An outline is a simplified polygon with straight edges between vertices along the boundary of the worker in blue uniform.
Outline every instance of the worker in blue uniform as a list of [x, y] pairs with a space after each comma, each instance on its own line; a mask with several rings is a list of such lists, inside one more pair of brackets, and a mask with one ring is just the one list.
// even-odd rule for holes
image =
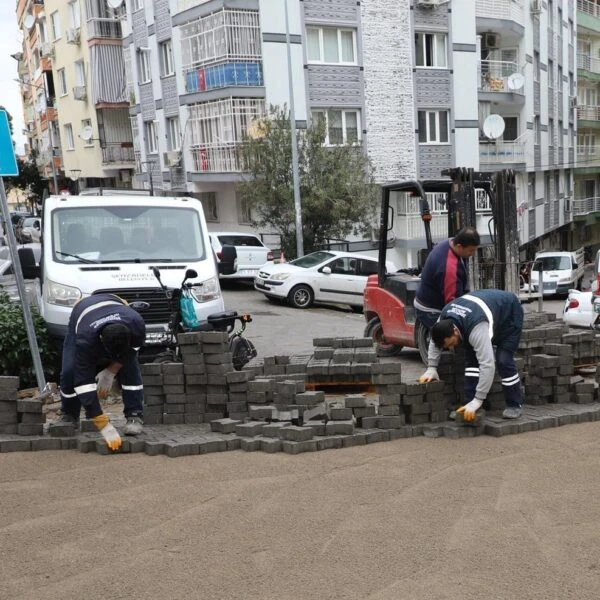
[[439, 378], [437, 370], [442, 349], [451, 349], [463, 343], [465, 349], [465, 394], [466, 404], [457, 409], [456, 413], [462, 413], [466, 421], [474, 420], [478, 409], [482, 406], [493, 383], [496, 362], [500, 375], [506, 406], [502, 416], [508, 419], [520, 418], [523, 400], [520, 379], [514, 358], [519, 345], [523, 322], [523, 309], [516, 294], [500, 290], [489, 289], [470, 292], [450, 302], [443, 308], [439, 320], [431, 329], [431, 339], [428, 351], [428, 368], [419, 381], [423, 383]]
[[110, 294], [97, 294], [83, 299], [74, 306], [69, 320], [67, 333], [64, 343], [60, 387], [62, 414], [57, 424], [78, 424], [81, 407], [85, 408], [86, 418], [92, 420], [111, 449], [117, 450], [122, 442], [119, 434], [103, 411], [99, 400], [108, 395], [116, 378], [121, 387], [126, 421], [124, 433], [128, 435], [139, 435], [143, 430], [143, 386], [138, 356], [138, 351], [145, 339], [145, 324], [141, 316], [117, 296]]

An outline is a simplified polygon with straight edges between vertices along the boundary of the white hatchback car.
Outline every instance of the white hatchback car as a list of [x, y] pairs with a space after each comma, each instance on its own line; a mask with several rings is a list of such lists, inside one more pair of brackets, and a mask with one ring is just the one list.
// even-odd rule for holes
[[221, 250], [224, 245], [230, 245], [235, 246], [237, 253], [237, 271], [230, 275], [220, 275], [220, 278], [225, 279], [253, 280], [258, 273], [260, 267], [269, 261], [273, 261], [273, 253], [271, 249], [265, 246], [259, 237], [251, 233], [233, 232], [209, 232], [209, 235], [213, 249], [219, 260]]
[[572, 327], [576, 327], [591, 328], [594, 321], [597, 315], [593, 312], [592, 299], [594, 294], [590, 291], [583, 292], [574, 289], [570, 289], [563, 310], [563, 321]]
[[[368, 276], [377, 273], [378, 263], [376, 258], [360, 254], [337, 251], [317, 251], [287, 263], [282, 263], [263, 266], [254, 282], [254, 287], [268, 298], [274, 300], [284, 300], [296, 308], [309, 308], [314, 302], [350, 305], [355, 312], [362, 312], [364, 292]], [[397, 270], [392, 263], [386, 263], [389, 272]]]

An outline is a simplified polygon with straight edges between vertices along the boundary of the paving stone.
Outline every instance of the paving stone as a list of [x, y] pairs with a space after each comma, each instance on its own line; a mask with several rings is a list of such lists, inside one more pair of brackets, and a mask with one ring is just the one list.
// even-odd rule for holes
[[300, 442], [311, 440], [313, 436], [313, 432], [312, 428], [308, 427], [292, 426], [294, 425], [282, 428], [278, 431], [280, 440]]
[[340, 435], [330, 435], [318, 438], [316, 441], [317, 443], [317, 449], [318, 451], [330, 449], [339, 449], [343, 447], [343, 442], [344, 436]]
[[48, 428], [48, 434], [53, 437], [74, 437], [77, 433], [75, 426], [68, 424], [60, 425], [53, 423], [51, 423]]
[[282, 451], [289, 454], [293, 454], [293, 455], [305, 452], [312, 452], [317, 451], [317, 441], [315, 440], [294, 441], [290, 440], [282, 440]]
[[172, 441], [164, 443], [164, 454], [171, 458], [175, 458], [183, 456], [195, 455], [199, 453], [199, 447], [198, 443], [177, 441]]
[[241, 450], [248, 451], [260, 451], [262, 448], [262, 442], [263, 438], [259, 437], [255, 437], [249, 438], [245, 437], [240, 439], [240, 446]]
[[275, 438], [279, 439], [279, 432], [283, 427], [287, 427], [291, 426], [291, 422], [287, 421], [282, 422], [276, 422], [264, 424], [261, 430], [261, 436], [268, 438]]
[[11, 439], [9, 440], [0, 440], [0, 453], [9, 452], [31, 451], [31, 441], [27, 439]]
[[17, 426], [17, 434], [24, 436], [38, 436], [43, 435], [44, 431], [44, 425], [41, 423], [19, 423]]
[[260, 438], [260, 448], [263, 452], [272, 453], [280, 452], [282, 449], [282, 441], [277, 438], [269, 437], [271, 438]]
[[333, 435], [353, 435], [355, 430], [355, 425], [352, 419], [342, 421], [328, 421], [326, 424], [326, 435], [330, 436]]
[[43, 437], [38, 437], [31, 440], [31, 451], [56, 450], [61, 450], [62, 448], [61, 439], [57, 438], [53, 438], [42, 436]]
[[165, 442], [159, 441], [146, 440], [145, 445], [144, 451], [146, 455], [153, 456], [164, 454]]
[[262, 434], [262, 430], [265, 424], [264, 422], [258, 421], [253, 421], [236, 425], [235, 434], [241, 437], [253, 437]]
[[235, 433], [236, 429], [236, 426], [243, 423], [240, 421], [228, 418], [214, 420], [210, 422], [211, 431], [223, 433]]
[[216, 439], [214, 440], [203, 440], [198, 443], [199, 451], [200, 454], [205, 454], [217, 452], [222, 452], [227, 451], [227, 440], [223, 439]]
[[17, 412], [24, 413], [43, 413], [43, 404], [41, 400], [35, 399], [20, 399], [16, 401]]

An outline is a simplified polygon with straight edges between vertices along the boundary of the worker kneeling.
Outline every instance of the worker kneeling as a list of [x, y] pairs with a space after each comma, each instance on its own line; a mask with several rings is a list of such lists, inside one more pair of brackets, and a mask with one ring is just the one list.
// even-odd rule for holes
[[[431, 329], [431, 339], [428, 351], [428, 368], [419, 381], [423, 383], [439, 379], [437, 369], [442, 349], [452, 349], [462, 343], [466, 352], [465, 373], [465, 395], [467, 403], [455, 411], [462, 414], [466, 421], [474, 421], [477, 411], [483, 404], [492, 385], [495, 373], [495, 357], [501, 378], [506, 407], [502, 415], [506, 419], [520, 418], [523, 401], [520, 380], [514, 358], [519, 344], [523, 322], [523, 309], [516, 295], [508, 292], [490, 289], [471, 292], [448, 303], [442, 310], [439, 320]], [[497, 349], [494, 358], [494, 345]]]
[[63, 349], [63, 357], [60, 383], [61, 405], [62, 416], [56, 424], [78, 424], [81, 407], [85, 408], [86, 417], [94, 422], [110, 449], [117, 450], [122, 444], [120, 435], [103, 412], [99, 400], [108, 396], [116, 377], [121, 386], [126, 422], [124, 433], [128, 435], [139, 435], [143, 430], [143, 386], [137, 351], [145, 339], [145, 325], [142, 317], [119, 297], [109, 294], [97, 294], [84, 299], [75, 305], [71, 314]]

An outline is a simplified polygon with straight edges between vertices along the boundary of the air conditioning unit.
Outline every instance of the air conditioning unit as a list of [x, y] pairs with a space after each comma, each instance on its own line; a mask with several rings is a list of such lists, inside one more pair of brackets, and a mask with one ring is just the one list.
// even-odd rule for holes
[[577, 101], [577, 97], [575, 96], [569, 98], [569, 105], [571, 109], [572, 109], [576, 108], [578, 104]]
[[45, 57], [54, 58], [54, 44], [50, 42], [44, 42], [41, 46], [41, 53], [42, 57]]
[[82, 86], [77, 86], [73, 88], [73, 93], [74, 99], [82, 101], [85, 101], [87, 98], [87, 93], [86, 86], [84, 85]]
[[437, 6], [438, 4], [438, 0], [416, 0], [416, 2], [417, 6], [430, 7]]
[[181, 159], [181, 153], [178, 151], [167, 151], [169, 152], [164, 152], [163, 157], [164, 162], [167, 167], [176, 167], [180, 165]]
[[530, 9], [532, 14], [537, 14], [541, 13], [542, 7], [542, 0], [531, 0], [531, 2]]
[[482, 41], [483, 41], [483, 46], [487, 49], [497, 48], [499, 44], [500, 38], [499, 34], [493, 33], [484, 33]]
[[68, 28], [66, 31], [66, 39], [67, 43], [74, 44], [79, 44], [80, 42], [80, 28]]

